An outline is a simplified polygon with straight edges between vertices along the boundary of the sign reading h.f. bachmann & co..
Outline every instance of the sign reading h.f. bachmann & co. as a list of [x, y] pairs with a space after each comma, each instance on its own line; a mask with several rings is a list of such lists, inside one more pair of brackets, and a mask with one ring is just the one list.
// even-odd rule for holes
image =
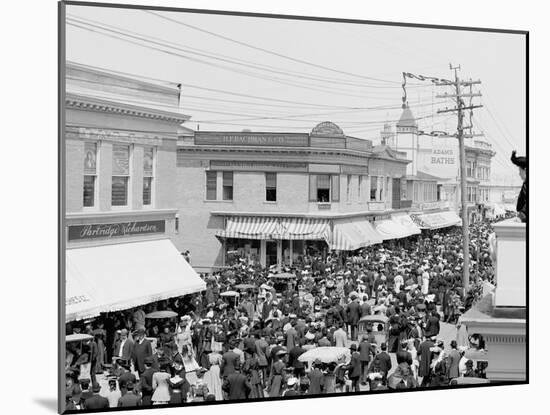
[[157, 220], [155, 221], [147, 221], [137, 222], [137, 221], [118, 223], [104, 224], [95, 224], [77, 225], [69, 226], [68, 234], [68, 238], [71, 242], [72, 240], [95, 239], [100, 238], [107, 239], [128, 236], [157, 233], [164, 233], [165, 229], [165, 220]]

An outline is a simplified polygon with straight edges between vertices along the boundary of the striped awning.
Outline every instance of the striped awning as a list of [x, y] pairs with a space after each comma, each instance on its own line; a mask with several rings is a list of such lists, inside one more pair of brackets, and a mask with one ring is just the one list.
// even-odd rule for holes
[[226, 228], [227, 229], [218, 231], [216, 235], [220, 237], [229, 238], [258, 239], [276, 239], [276, 235], [281, 235], [281, 229], [277, 218], [269, 217], [227, 217]]
[[331, 233], [329, 223], [327, 219], [301, 218], [252, 217], [228, 217], [225, 230], [218, 231], [216, 235], [223, 238], [262, 239], [308, 240], [324, 240], [329, 242]]
[[281, 218], [280, 223], [281, 231], [282, 229], [281, 239], [296, 240], [324, 240], [329, 243], [331, 234], [328, 220], [324, 219], [300, 218]]
[[338, 250], [351, 251], [382, 242], [382, 237], [373, 227], [371, 223], [365, 218], [355, 218], [351, 219], [345, 219], [334, 221], [334, 224], [331, 243], [329, 244], [330, 250]]
[[400, 239], [416, 234], [418, 234], [422, 231], [420, 229], [407, 214], [398, 214], [396, 215], [392, 215], [389, 219], [377, 220], [374, 225], [376, 230], [382, 235], [383, 240]]
[[451, 211], [445, 211], [441, 212], [426, 214], [416, 214], [410, 215], [413, 219], [421, 229], [437, 229], [456, 225], [459, 226], [462, 224], [462, 221], [455, 212]]

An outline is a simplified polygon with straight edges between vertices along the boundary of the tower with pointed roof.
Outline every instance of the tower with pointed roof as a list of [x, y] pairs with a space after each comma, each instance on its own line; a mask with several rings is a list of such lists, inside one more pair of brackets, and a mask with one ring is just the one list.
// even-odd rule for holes
[[392, 148], [397, 151], [401, 151], [407, 153], [407, 159], [411, 160], [411, 162], [407, 167], [407, 175], [416, 175], [418, 168], [418, 129], [415, 117], [412, 112], [407, 103], [403, 103], [402, 108], [403, 110], [400, 118], [396, 125], [396, 132], [394, 140], [392, 140]]

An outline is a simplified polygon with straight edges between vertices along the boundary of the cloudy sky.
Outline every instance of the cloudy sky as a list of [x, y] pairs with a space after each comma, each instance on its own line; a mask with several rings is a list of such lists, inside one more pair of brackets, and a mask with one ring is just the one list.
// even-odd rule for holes
[[[492, 171], [496, 178], [517, 177], [508, 160], [513, 149], [524, 155], [526, 146], [525, 87], [525, 39], [524, 35], [299, 20], [119, 9], [67, 5], [67, 60], [159, 80], [182, 84], [183, 95], [182, 108], [191, 118], [187, 127], [200, 130], [309, 132], [318, 122], [329, 120], [339, 125], [347, 135], [379, 141], [379, 133], [386, 121], [392, 124], [400, 117], [402, 97], [402, 72], [447, 79], [454, 78], [448, 63], [462, 66], [459, 75], [462, 79], [481, 80], [481, 85], [474, 86], [474, 92], [481, 92], [482, 97], [473, 99], [474, 104], [483, 104], [483, 108], [474, 110], [473, 121], [474, 132], [483, 133], [496, 152]], [[407, 100], [422, 130], [456, 132], [456, 117], [455, 113], [437, 114], [437, 109], [452, 108], [455, 104], [449, 99], [436, 98], [437, 94], [454, 92], [448, 87], [437, 87], [430, 83], [407, 78]]]

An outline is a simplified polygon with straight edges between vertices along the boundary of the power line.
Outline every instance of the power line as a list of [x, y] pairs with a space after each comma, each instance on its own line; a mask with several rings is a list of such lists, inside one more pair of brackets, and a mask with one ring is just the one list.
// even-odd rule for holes
[[285, 85], [323, 93], [334, 94], [353, 97], [360, 99], [371, 98], [375, 98], [381, 100], [393, 100], [393, 97], [380, 97], [369, 94], [368, 96], [364, 95], [351, 94], [344, 92], [340, 89], [331, 89], [327, 87], [321, 88], [316, 88], [309, 85], [304, 85], [270, 76], [262, 75], [225, 66], [225, 65], [214, 64], [206, 61], [170, 51], [116, 36], [108, 33], [104, 33], [94, 29], [69, 21], [68, 25], [96, 33], [122, 41], [170, 55], [218, 68], [264, 80], [279, 83]]
[[[128, 36], [133, 35], [134, 37], [138, 36], [142, 41], [152, 42], [152, 39], [159, 41], [162, 46], [171, 45], [184, 52], [191, 53], [211, 59], [217, 60], [269, 72], [318, 81], [334, 83], [338, 83], [344, 85], [367, 88], [392, 89], [396, 89], [401, 88], [398, 86], [382, 85], [377, 85], [353, 82], [336, 78], [330, 78], [312, 75], [286, 69], [278, 68], [249, 61], [217, 53], [207, 52], [203, 49], [194, 48], [190, 46], [170, 41], [156, 37], [132, 31], [115, 26], [76, 16], [68, 15], [67, 20], [99, 28]], [[415, 88], [426, 87], [421, 84], [415, 84]]]
[[259, 47], [237, 40], [197, 27], [159, 14], [151, 11], [145, 11], [145, 12], [156, 16], [162, 19], [190, 28], [233, 43], [276, 56], [306, 65], [329, 71], [359, 78], [372, 80], [376, 81], [396, 84], [400, 84], [400, 82], [383, 79], [375, 78], [339, 70], [288, 56], [283, 54]]

